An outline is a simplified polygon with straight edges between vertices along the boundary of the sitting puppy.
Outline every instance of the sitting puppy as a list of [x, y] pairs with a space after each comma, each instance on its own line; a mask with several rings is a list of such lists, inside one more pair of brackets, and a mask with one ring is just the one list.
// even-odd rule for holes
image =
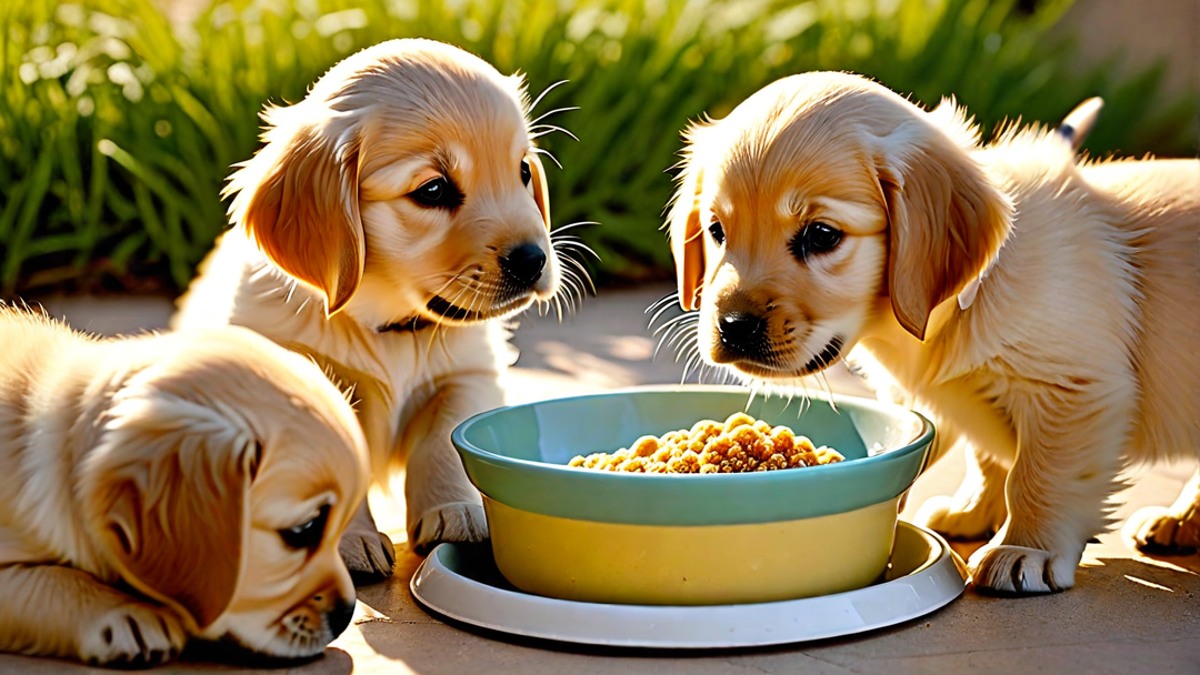
[[0, 521], [0, 651], [73, 658], [100, 665], [149, 666], [174, 658], [190, 636], [227, 642], [273, 657], [307, 657], [318, 653], [348, 625], [356, 598], [349, 574], [337, 551], [337, 542], [368, 486], [366, 445], [349, 404], [314, 364], [246, 330], [232, 328], [104, 341], [83, 337], [46, 317], [0, 305]]
[[[266, 145], [231, 178], [233, 229], [222, 238], [182, 302], [173, 325], [182, 328], [235, 324], [246, 326], [291, 349], [310, 356], [353, 387], [355, 403], [371, 453], [375, 481], [386, 488], [393, 470], [406, 463], [407, 534], [410, 545], [420, 553], [443, 541], [477, 541], [488, 537], [480, 494], [472, 487], [450, 442], [452, 428], [471, 415], [504, 405], [500, 379], [508, 364], [503, 319], [557, 293], [560, 271], [549, 236], [550, 214], [544, 172], [536, 154], [523, 85], [519, 77], [503, 77], [489, 64], [456, 48], [426, 40], [396, 40], [379, 44], [345, 59], [322, 77], [300, 104], [267, 111]], [[342, 542], [343, 555], [356, 579], [372, 582], [392, 573], [392, 543], [376, 527], [365, 502]]]
[[[761, 383], [788, 384], [832, 365], [854, 345], [884, 393], [934, 416], [944, 449], [960, 441], [969, 445], [970, 469], [957, 495], [926, 504], [921, 518], [937, 531], [963, 538], [995, 537], [969, 561], [978, 588], [1002, 593], [1037, 594], [1070, 588], [1087, 540], [1107, 526], [1108, 500], [1121, 486], [1117, 475], [1130, 463], [1192, 454], [1200, 450], [1200, 352], [1193, 344], [1200, 322], [1200, 162], [1191, 159], [1076, 163], [1069, 133], [1013, 128], [987, 147], [951, 101], [928, 113], [878, 84], [850, 74], [810, 73], [778, 80], [746, 100], [725, 119], [691, 129], [682, 180], [669, 220], [681, 302], [685, 310], [699, 309], [697, 343], [704, 357]], [[1176, 504], [1143, 526], [1140, 545], [1176, 550], [1196, 547], [1200, 533], [1200, 492], [1195, 481]]]

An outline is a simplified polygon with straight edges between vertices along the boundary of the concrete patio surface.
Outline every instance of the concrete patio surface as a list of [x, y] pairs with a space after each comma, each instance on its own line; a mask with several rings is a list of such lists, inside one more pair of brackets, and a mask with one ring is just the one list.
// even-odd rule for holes
[[[1200, 556], [1153, 559], [1136, 554], [1121, 531], [1108, 532], [1088, 547], [1073, 590], [1057, 595], [1022, 599], [985, 598], [968, 589], [963, 597], [937, 613], [895, 628], [850, 638], [775, 649], [688, 653], [592, 649], [515, 639], [447, 624], [416, 606], [407, 585], [420, 560], [405, 549], [402, 507], [373, 494], [374, 511], [396, 540], [399, 558], [393, 580], [359, 589], [358, 619], [319, 659], [284, 670], [297, 675], [395, 674], [452, 675], [479, 673], [525, 675], [587, 674], [846, 673], [1014, 673], [1200, 673]], [[556, 318], [521, 317], [513, 342], [522, 353], [510, 380], [514, 400], [527, 400], [643, 384], [678, 382], [683, 368], [666, 357], [651, 361], [654, 343], [646, 327], [645, 307], [670, 289], [662, 285], [630, 290], [603, 290], [560, 324]], [[172, 308], [167, 300], [45, 298], [46, 309], [79, 327], [108, 335], [164, 326]], [[1193, 469], [1194, 463], [1142, 469], [1133, 487], [1120, 495], [1122, 521], [1142, 507], [1170, 504]], [[928, 495], [952, 493], [963, 471], [963, 457], [951, 455], [930, 469], [915, 485], [904, 515], [911, 516]], [[0, 656], [0, 674], [106, 672], [54, 660]], [[163, 673], [238, 672], [234, 666], [185, 661], [157, 669]], [[842, 370], [829, 378], [836, 391], [864, 393], [859, 382]], [[973, 548], [954, 545], [965, 557]]]

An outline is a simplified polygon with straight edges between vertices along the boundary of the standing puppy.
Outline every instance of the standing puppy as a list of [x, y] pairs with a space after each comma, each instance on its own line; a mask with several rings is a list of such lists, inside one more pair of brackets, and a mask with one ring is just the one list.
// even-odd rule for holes
[[[699, 310], [698, 345], [704, 358], [764, 383], [793, 383], [834, 363], [855, 345], [882, 393], [935, 416], [943, 449], [961, 441], [969, 445], [969, 475], [955, 496], [926, 504], [921, 517], [934, 529], [961, 538], [995, 537], [970, 560], [977, 587], [1005, 593], [1044, 593], [1069, 588], [1087, 540], [1105, 527], [1118, 474], [1127, 463], [1194, 454], [1200, 449], [1200, 351], [1193, 346], [1200, 324], [1200, 164], [1193, 160], [1117, 161], [1079, 165], [1063, 136], [1038, 129], [1008, 132], [992, 145], [978, 146], [977, 132], [951, 102], [928, 113], [876, 83], [845, 73], [810, 73], [778, 80], [746, 100], [724, 120], [691, 129], [682, 182], [669, 218], [682, 306]], [[1174, 504], [1142, 526], [1139, 545], [1178, 550], [1200, 545], [1200, 478]]]
[[[468, 481], [449, 439], [452, 428], [469, 416], [504, 404], [499, 378], [508, 364], [502, 319], [556, 294], [560, 269], [549, 238], [550, 212], [544, 173], [534, 148], [522, 79], [502, 76], [487, 63], [454, 47], [426, 40], [394, 40], [371, 47], [342, 61], [319, 80], [302, 103], [266, 111], [266, 145], [231, 178], [233, 230], [221, 239], [182, 303], [173, 325], [183, 328], [231, 323], [246, 326], [293, 350], [309, 355], [355, 389], [356, 407], [370, 447], [375, 481], [386, 486], [391, 471], [406, 464], [407, 540], [418, 552], [444, 541], [476, 541], [488, 537], [480, 496]], [[363, 579], [377, 579], [392, 573], [392, 543], [377, 530], [365, 502], [341, 545], [350, 570]]]
[[367, 446], [348, 402], [311, 362], [243, 328], [228, 328], [115, 340], [88, 339], [49, 319], [0, 304], [0, 563], [0, 651], [73, 658], [100, 665], [148, 667], [174, 658], [190, 637], [225, 641], [274, 657], [308, 657], [320, 653], [350, 622], [356, 598], [350, 575], [337, 550], [338, 540], [368, 488]]

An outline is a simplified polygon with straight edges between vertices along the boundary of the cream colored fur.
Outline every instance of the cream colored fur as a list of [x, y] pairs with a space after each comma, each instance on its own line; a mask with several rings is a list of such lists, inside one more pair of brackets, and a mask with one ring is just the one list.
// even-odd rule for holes
[[[254, 651], [278, 657], [307, 657], [321, 652], [349, 621], [356, 597], [348, 571], [337, 552], [337, 542], [367, 489], [367, 450], [350, 405], [314, 364], [244, 329], [231, 328], [116, 340], [88, 339], [38, 314], [0, 306], [0, 498], [0, 651], [71, 658], [102, 665], [147, 666], [173, 659], [191, 637], [235, 642]], [[328, 518], [305, 548], [290, 547], [279, 532], [313, 521], [325, 507]]]
[[[1076, 162], [1071, 145], [1047, 130], [1011, 130], [989, 145], [978, 145], [975, 131], [951, 102], [929, 113], [865, 78], [835, 73], [810, 73], [780, 80], [751, 97], [723, 120], [694, 129], [671, 223], [683, 305], [699, 294], [699, 344], [706, 359], [767, 383], [788, 383], [827, 366], [858, 344], [853, 354], [883, 394], [934, 416], [941, 450], [966, 443], [970, 459], [967, 479], [956, 495], [925, 503], [918, 518], [954, 538], [993, 537], [970, 561], [976, 586], [999, 593], [1043, 593], [1070, 588], [1086, 541], [1108, 525], [1109, 498], [1120, 488], [1119, 474], [1131, 463], [1194, 455], [1200, 450], [1200, 351], [1194, 347], [1200, 324], [1200, 162], [1193, 160]], [[1139, 545], [1177, 551], [1200, 546], [1200, 483], [1194, 480], [1177, 502], [1141, 526]], [[735, 310], [763, 316], [771, 354], [757, 358], [723, 346], [718, 321]], [[835, 248], [800, 260], [788, 247], [804, 226], [825, 222], [844, 234]], [[835, 335], [844, 346], [833, 360], [806, 368]], [[719, 220], [727, 241], [721, 246], [704, 230]]]
[[[240, 324], [315, 359], [352, 388], [371, 452], [375, 481], [386, 487], [397, 468], [404, 467], [408, 541], [418, 552], [444, 541], [477, 541], [488, 536], [480, 496], [469, 482], [448, 437], [455, 426], [472, 415], [504, 404], [501, 378], [512, 357], [502, 320], [536, 301], [548, 301], [558, 290], [559, 265], [548, 236], [550, 218], [544, 174], [533, 145], [523, 82], [456, 48], [424, 40], [394, 40], [349, 57], [323, 76], [303, 102], [267, 112], [266, 145], [231, 178], [233, 229], [222, 238], [180, 305], [175, 328]], [[391, 541], [376, 528], [365, 503], [341, 547], [351, 570], [369, 580], [391, 574]], [[506, 255], [521, 244], [536, 245], [546, 256], [544, 271], [535, 281], [520, 287], [502, 270]], [[455, 208], [424, 207], [413, 195], [431, 180], [449, 180], [464, 195]], [[445, 302], [462, 310], [445, 312]]]

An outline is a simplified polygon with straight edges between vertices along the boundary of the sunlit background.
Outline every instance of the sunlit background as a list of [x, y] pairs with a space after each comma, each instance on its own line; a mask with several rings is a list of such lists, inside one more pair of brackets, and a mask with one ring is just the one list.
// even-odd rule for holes
[[1200, 94], [1185, 67], [1196, 54], [1171, 54], [1172, 36], [1194, 19], [1192, 3], [1157, 0], [1160, 25], [1139, 21], [1135, 1], [1095, 3], [1113, 11], [1083, 11], [1068, 0], [872, 0], [802, 2], [675, 0], [239, 0], [211, 3], [206, 0], [2, 0], [0, 9], [0, 297], [61, 291], [178, 293], [226, 223], [219, 192], [231, 166], [255, 151], [262, 104], [295, 102], [327, 67], [358, 49], [392, 37], [423, 36], [455, 43], [487, 59], [504, 72], [523, 71], [534, 95], [561, 79], [568, 81], [545, 96], [535, 114], [576, 105], [545, 120], [578, 134], [579, 143], [558, 132], [539, 139], [563, 165], [549, 174], [556, 223], [599, 221], [582, 235], [602, 255], [592, 274], [603, 284], [667, 278], [672, 270], [660, 224], [683, 127], [703, 114], [720, 117], [745, 96], [781, 75], [812, 69], [858, 70], [928, 105], [952, 93], [982, 122], [986, 135], [1007, 117], [1054, 123], [1085, 97], [1101, 94], [1108, 104], [1086, 147], [1092, 155], [1195, 155]]

